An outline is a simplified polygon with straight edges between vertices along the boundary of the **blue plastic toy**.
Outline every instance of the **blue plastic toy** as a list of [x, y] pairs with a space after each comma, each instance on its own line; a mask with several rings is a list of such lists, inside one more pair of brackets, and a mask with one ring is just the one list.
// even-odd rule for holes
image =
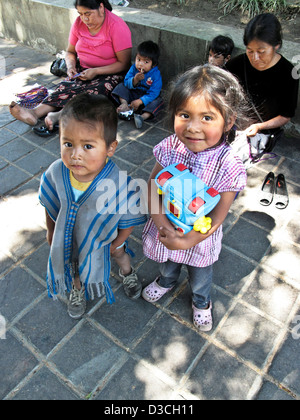
[[158, 186], [158, 193], [163, 195], [163, 202], [167, 216], [176, 229], [185, 234], [193, 229], [204, 234], [210, 230], [212, 221], [209, 217], [205, 217], [217, 204], [220, 199], [220, 194], [213, 188], [209, 187], [197, 177], [189, 171], [189, 170], [184, 164], [173, 164], [160, 171], [155, 178], [156, 185]]

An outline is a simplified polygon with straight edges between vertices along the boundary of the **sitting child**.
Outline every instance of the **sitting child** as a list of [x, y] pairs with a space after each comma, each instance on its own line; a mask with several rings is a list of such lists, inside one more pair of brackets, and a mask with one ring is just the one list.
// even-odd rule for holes
[[209, 48], [209, 56], [208, 60], [209, 64], [215, 65], [219, 67], [223, 68], [227, 62], [231, 57], [232, 52], [234, 48], [234, 43], [231, 38], [226, 36], [218, 35], [211, 42]]
[[48, 263], [47, 282], [49, 296], [54, 298], [58, 295], [64, 295], [66, 291], [70, 292], [68, 312], [71, 317], [77, 319], [85, 313], [86, 303], [85, 298], [94, 299], [94, 294], [101, 296], [105, 291], [108, 302], [114, 302], [114, 297], [109, 283], [111, 259], [112, 256], [120, 267], [119, 275], [123, 282], [125, 292], [128, 297], [136, 299], [140, 296], [142, 287], [135, 271], [131, 266], [129, 255], [126, 251], [127, 239], [135, 226], [142, 224], [146, 221], [146, 215], [136, 212], [136, 203], [140, 201], [136, 189], [135, 181], [131, 180], [110, 159], [114, 154], [118, 143], [116, 139], [118, 117], [113, 105], [105, 96], [85, 94], [76, 95], [64, 108], [60, 120], [60, 135], [61, 159], [54, 162], [42, 176], [39, 194], [40, 201], [46, 210], [47, 239], [50, 246], [50, 254]]
[[146, 41], [138, 45], [135, 64], [133, 64], [125, 77], [124, 82], [117, 85], [112, 94], [113, 98], [120, 104], [117, 110], [120, 118], [129, 120], [134, 118], [135, 124], [137, 128], [141, 128], [145, 119], [156, 116], [164, 104], [160, 95], [162, 87], [162, 81], [161, 74], [158, 68], [158, 60], [160, 53], [158, 45], [151, 41]]

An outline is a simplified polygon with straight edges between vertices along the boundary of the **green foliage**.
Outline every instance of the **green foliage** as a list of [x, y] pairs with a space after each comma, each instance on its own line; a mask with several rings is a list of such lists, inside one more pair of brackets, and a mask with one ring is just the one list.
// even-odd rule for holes
[[265, 12], [269, 12], [276, 13], [284, 11], [287, 7], [287, 3], [286, 0], [220, 0], [219, 8], [224, 10], [224, 15], [229, 15], [234, 9], [240, 10], [244, 14], [251, 18], [256, 15]]

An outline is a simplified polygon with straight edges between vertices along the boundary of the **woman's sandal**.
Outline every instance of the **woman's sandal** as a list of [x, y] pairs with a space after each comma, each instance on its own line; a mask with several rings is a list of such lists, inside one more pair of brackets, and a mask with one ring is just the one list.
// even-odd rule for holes
[[273, 172], [269, 172], [267, 176], [265, 178], [261, 188], [259, 200], [261, 205], [265, 206], [269, 206], [272, 203], [273, 199], [275, 183], [275, 177]]
[[157, 282], [160, 278], [158, 276], [156, 279], [145, 288], [144, 288], [142, 292], [142, 296], [146, 301], [151, 302], [155, 302], [159, 300], [162, 296], [172, 289], [172, 287], [170, 288], [164, 288], [160, 286]]
[[52, 130], [48, 130], [50, 129], [48, 127], [44, 125], [37, 127], [33, 127], [33, 129], [34, 133], [42, 137], [48, 137], [55, 134], [59, 129], [59, 124], [54, 124], [54, 126]]
[[274, 197], [275, 207], [279, 209], [285, 209], [289, 203], [289, 199], [287, 189], [285, 178], [283, 174], [279, 174], [276, 178], [275, 184], [275, 188]]
[[212, 313], [212, 302], [210, 301], [208, 309], [199, 309], [192, 305], [193, 311], [193, 323], [196, 328], [200, 331], [202, 331], [207, 332], [211, 330], [213, 326]]

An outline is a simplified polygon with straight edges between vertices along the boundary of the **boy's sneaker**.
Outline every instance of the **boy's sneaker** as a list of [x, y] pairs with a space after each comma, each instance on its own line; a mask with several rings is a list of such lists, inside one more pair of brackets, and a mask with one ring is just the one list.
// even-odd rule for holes
[[70, 294], [68, 305], [68, 315], [74, 319], [78, 319], [81, 318], [83, 314], [84, 314], [86, 309], [85, 290], [83, 286], [82, 286], [80, 290], [76, 289], [73, 284], [72, 290]]
[[136, 273], [134, 269], [132, 267], [132, 272], [126, 276], [121, 273], [121, 270], [119, 270], [119, 275], [122, 280], [125, 293], [130, 299], [137, 299], [141, 296], [142, 286], [141, 282], [140, 282]]

